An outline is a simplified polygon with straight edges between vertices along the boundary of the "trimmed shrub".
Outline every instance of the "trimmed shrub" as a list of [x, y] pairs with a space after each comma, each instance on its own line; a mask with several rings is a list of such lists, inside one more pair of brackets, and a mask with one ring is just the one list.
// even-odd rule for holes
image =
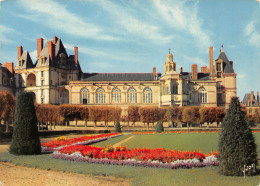
[[17, 97], [17, 100], [15, 112], [15, 115], [14, 130], [12, 138], [12, 142], [9, 149], [10, 153], [18, 155], [25, 155], [40, 154], [41, 152], [41, 146], [38, 133], [37, 124], [37, 119], [34, 105], [33, 96], [31, 93], [23, 92], [24, 93], [20, 93]]
[[121, 133], [121, 127], [119, 122], [117, 121], [115, 125], [115, 132], [117, 133]]
[[156, 132], [159, 133], [164, 132], [164, 130], [162, 122], [158, 121], [160, 122], [157, 122], [156, 127]]
[[[229, 176], [243, 176], [243, 171], [244, 165], [248, 166], [254, 163], [257, 166], [257, 154], [255, 140], [246, 118], [245, 112], [243, 112], [241, 108], [239, 99], [237, 97], [233, 97], [230, 105], [222, 124], [222, 129], [220, 134], [219, 143], [219, 158], [221, 162], [220, 165], [220, 173]], [[249, 176], [250, 175], [254, 174], [252, 169], [248, 171]]]

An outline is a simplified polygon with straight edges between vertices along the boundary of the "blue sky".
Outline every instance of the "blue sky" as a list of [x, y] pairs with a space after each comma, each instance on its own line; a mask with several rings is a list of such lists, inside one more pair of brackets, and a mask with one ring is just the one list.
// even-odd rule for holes
[[156, 67], [158, 72], [163, 73], [163, 65], [170, 47], [178, 68], [183, 67], [185, 71], [191, 71], [191, 65], [196, 63], [199, 67], [209, 65], [209, 59], [208, 50], [210, 45], [214, 47], [214, 60], [218, 58], [222, 43], [227, 57], [234, 62], [234, 67], [237, 77], [238, 96], [242, 99], [244, 95], [252, 90], [260, 92], [260, 3], [255, 0], [183, 0], [180, 1], [168, 0], [75, 0], [68, 1], [43, 0], [0, 0], [0, 63], [11, 61], [17, 64], [17, 46], [22, 45], [24, 50], [28, 50], [34, 62], [36, 61], [37, 38], [52, 39], [54, 35], [61, 38], [69, 54], [74, 54], [73, 48], [76, 44], [79, 48], [79, 61], [84, 72], [152, 72], [152, 67]]

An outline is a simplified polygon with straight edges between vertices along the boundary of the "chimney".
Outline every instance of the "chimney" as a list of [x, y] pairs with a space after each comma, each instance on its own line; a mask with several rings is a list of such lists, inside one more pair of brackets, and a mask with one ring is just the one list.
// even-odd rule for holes
[[54, 35], [53, 44], [56, 45], [57, 41], [57, 37], [55, 36]]
[[74, 48], [74, 59], [76, 66], [78, 63], [78, 47], [76, 45]]
[[50, 42], [49, 40], [48, 45], [48, 52], [50, 56], [51, 60], [52, 65], [54, 63], [55, 51], [54, 45], [51, 40]]
[[14, 63], [12, 62], [6, 62], [5, 64], [4, 62], [4, 67], [8, 69], [8, 70], [12, 75], [14, 72]]
[[254, 91], [251, 91], [250, 100], [253, 101], [254, 99]]
[[180, 68], [180, 73], [184, 72], [183, 71], [183, 67]]
[[39, 57], [43, 47], [43, 38], [38, 38], [37, 41], [37, 57]]
[[153, 67], [153, 73], [154, 79], [155, 81], [157, 76], [156, 71], [156, 67]]
[[210, 64], [209, 68], [209, 72], [212, 73], [213, 69], [213, 48], [211, 45], [209, 48], [209, 62], [210, 62], [209, 66]]
[[197, 68], [197, 64], [193, 64], [192, 67], [192, 80], [197, 80], [198, 78]]
[[257, 103], [260, 104], [260, 103], [259, 100], [260, 102], [259, 97], [259, 92], [257, 92]]
[[207, 73], [207, 66], [203, 66], [202, 68], [201, 66], [201, 72], [203, 73]]
[[18, 61], [20, 57], [21, 58], [23, 51], [23, 47], [22, 46], [18, 46]]

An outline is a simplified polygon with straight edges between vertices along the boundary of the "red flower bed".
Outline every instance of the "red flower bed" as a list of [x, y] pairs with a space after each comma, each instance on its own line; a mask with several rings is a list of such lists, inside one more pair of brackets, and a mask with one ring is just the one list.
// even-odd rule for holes
[[97, 139], [103, 138], [107, 138], [115, 136], [120, 135], [120, 133], [111, 133], [109, 134], [104, 134], [88, 136], [84, 136], [82, 137], [69, 139], [58, 141], [59, 140], [51, 141], [46, 143], [42, 143], [41, 146], [51, 148], [56, 148], [64, 146], [66, 146], [74, 144], [81, 142], [85, 142]]
[[86, 156], [90, 158], [101, 159], [107, 158], [113, 160], [123, 160], [134, 159], [137, 161], [149, 161], [147, 160], [154, 161], [152, 160], [159, 161], [164, 163], [168, 162], [167, 163], [173, 162], [177, 160], [182, 160], [193, 159], [195, 158], [202, 162], [206, 157], [206, 155], [202, 153], [194, 151], [194, 152], [190, 151], [186, 151], [186, 152], [174, 150], [175, 151], [169, 150], [167, 150], [163, 148], [155, 149], [134, 149], [128, 150], [124, 147], [120, 147], [116, 148], [112, 151], [109, 151], [105, 150], [105, 148], [89, 146], [68, 146], [70, 147], [65, 147], [58, 151], [63, 154], [71, 154], [75, 152], [80, 152], [82, 156], [86, 157]]

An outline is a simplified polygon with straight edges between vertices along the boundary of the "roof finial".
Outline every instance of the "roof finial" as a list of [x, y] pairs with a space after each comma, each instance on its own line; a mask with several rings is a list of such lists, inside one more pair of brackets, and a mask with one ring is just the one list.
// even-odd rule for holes
[[223, 47], [223, 43], [221, 47], [221, 52], [224, 52]]
[[168, 51], [169, 49], [169, 53], [170, 55], [170, 50], [171, 50], [169, 47]]

